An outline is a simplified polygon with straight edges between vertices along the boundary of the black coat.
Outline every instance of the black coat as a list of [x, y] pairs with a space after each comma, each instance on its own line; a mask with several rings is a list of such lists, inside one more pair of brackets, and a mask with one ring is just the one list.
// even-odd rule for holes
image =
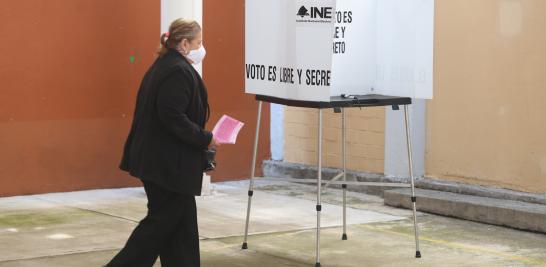
[[204, 129], [209, 114], [206, 89], [200, 76], [186, 59], [178, 52], [171, 49], [168, 53], [156, 60], [144, 76], [138, 93], [132, 126], [126, 142], [120, 168], [128, 172], [133, 176], [156, 184], [168, 190], [184, 194], [200, 195], [201, 190], [202, 176], [206, 161], [204, 152], [211, 141], [213, 135]]

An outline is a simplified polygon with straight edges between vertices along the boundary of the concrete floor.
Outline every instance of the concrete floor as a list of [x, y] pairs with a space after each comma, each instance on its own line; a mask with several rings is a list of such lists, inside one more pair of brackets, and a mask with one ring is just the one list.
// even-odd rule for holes
[[[381, 198], [352, 192], [348, 194], [348, 241], [341, 241], [341, 191], [329, 188], [323, 196], [323, 228], [321, 238], [321, 266], [546, 266], [546, 235], [538, 234], [420, 213], [418, 219], [421, 232], [421, 259], [414, 259], [415, 248], [411, 212], [384, 206]], [[132, 230], [145, 213], [146, 199], [142, 188], [114, 189], [5, 198], [0, 198], [0, 267], [15, 266], [102, 266], [121, 248]], [[213, 195], [198, 198], [202, 261], [202, 266], [261, 266], [315, 266], [315, 249], [316, 197], [313, 186], [283, 183], [258, 182], [254, 196], [249, 243], [249, 250], [241, 250], [246, 204], [247, 181], [213, 184]]]

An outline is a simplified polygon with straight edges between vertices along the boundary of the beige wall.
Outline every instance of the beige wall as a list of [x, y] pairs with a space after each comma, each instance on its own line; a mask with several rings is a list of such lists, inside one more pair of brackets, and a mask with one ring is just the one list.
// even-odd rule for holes
[[[347, 109], [347, 168], [354, 170], [382, 173], [384, 168], [384, 150], [385, 108]], [[315, 165], [317, 162], [318, 110], [288, 107], [285, 111], [285, 161]], [[323, 148], [323, 166], [328, 167], [341, 167], [341, 114], [335, 114], [332, 109], [324, 111]]]
[[435, 71], [434, 100], [427, 103], [427, 138], [426, 169], [427, 175], [446, 179], [542, 193], [546, 193], [546, 1], [542, 0], [436, 0], [435, 43]]
[[[534, 192], [546, 193], [546, 0], [436, 0], [435, 25], [434, 99], [427, 104], [427, 135], [425, 167], [427, 176], [443, 179]], [[383, 172], [384, 152], [384, 107], [362, 110], [354, 109], [349, 111], [349, 168], [361, 171]], [[317, 111], [287, 107], [285, 115], [285, 161], [316, 165]], [[325, 116], [325, 141], [324, 162], [326, 166], [340, 167], [340, 115], [328, 111]]]

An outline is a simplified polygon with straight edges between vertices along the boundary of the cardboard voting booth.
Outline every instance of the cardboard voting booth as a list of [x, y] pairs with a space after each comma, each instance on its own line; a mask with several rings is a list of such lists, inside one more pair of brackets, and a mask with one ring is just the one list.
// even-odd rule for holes
[[358, 95], [375, 94], [428, 99], [432, 99], [433, 65], [433, 22], [434, 4], [432, 0], [246, 0], [246, 44], [245, 67], [246, 93], [272, 96], [281, 98], [316, 101], [328, 101], [330, 97], [343, 94]]
[[[349, 186], [411, 187], [416, 251], [415, 257], [420, 259], [419, 239], [413, 170], [412, 149], [408, 110], [413, 98], [431, 99], [433, 95], [433, 34], [434, 0], [245, 0], [246, 15], [245, 92], [255, 94], [259, 104], [248, 198], [247, 213], [243, 249], [248, 248], [248, 237], [258, 141], [261, 117], [262, 101], [286, 105], [318, 109], [318, 148], [317, 179], [274, 179], [285, 181], [317, 184], [316, 266], [320, 266], [321, 194], [323, 185], [340, 185], [343, 190], [343, 240], [347, 240], [346, 219], [346, 191]], [[403, 105], [410, 178], [408, 183], [393, 183], [346, 181], [346, 119], [345, 108], [391, 106], [393, 110], [399, 110]], [[342, 127], [342, 172], [330, 180], [322, 181], [322, 116], [325, 108], [332, 108], [341, 115]]]

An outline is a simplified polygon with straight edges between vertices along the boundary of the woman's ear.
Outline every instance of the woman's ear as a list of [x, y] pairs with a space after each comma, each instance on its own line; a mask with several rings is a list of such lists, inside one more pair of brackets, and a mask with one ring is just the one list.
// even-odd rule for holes
[[189, 43], [187, 39], [184, 39], [180, 42], [179, 46], [179, 50], [183, 52], [183, 53], [187, 53], [188, 51], [187, 52], [189, 45]]

